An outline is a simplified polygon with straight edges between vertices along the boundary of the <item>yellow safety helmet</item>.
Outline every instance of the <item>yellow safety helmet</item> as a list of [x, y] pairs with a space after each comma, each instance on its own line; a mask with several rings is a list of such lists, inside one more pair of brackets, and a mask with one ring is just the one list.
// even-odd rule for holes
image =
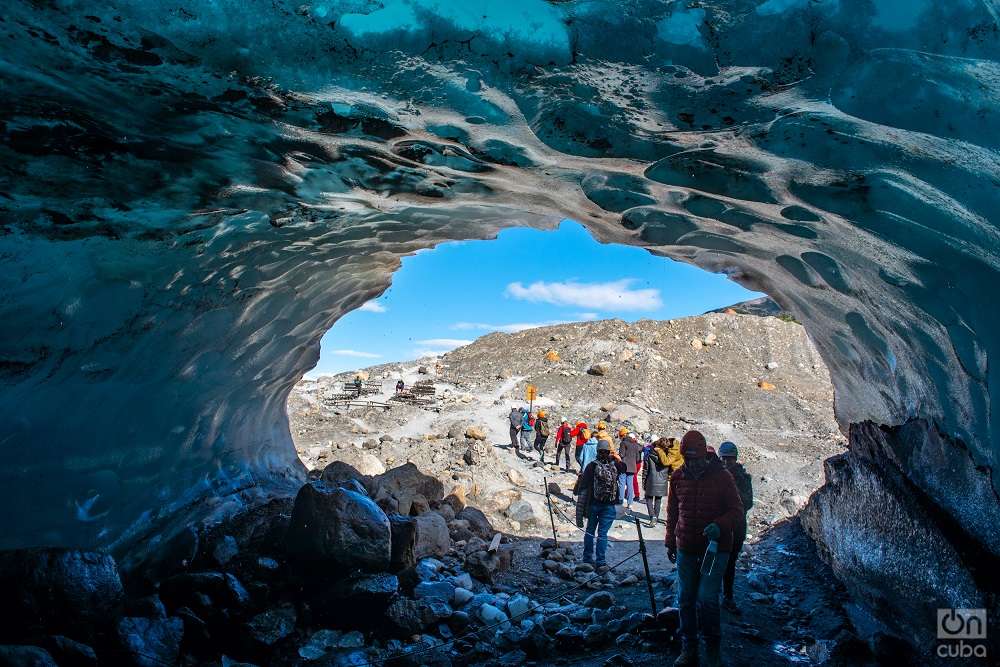
[[547, 415], [546, 411], [542, 410], [539, 410], [537, 414], [538, 417], [541, 418], [545, 418]]
[[603, 420], [598, 422], [596, 426], [598, 431], [599, 430], [604, 430], [607, 428], [607, 424]]
[[618, 436], [620, 437], [624, 437], [629, 434], [629, 430], [625, 427], [623, 426], [618, 429]]

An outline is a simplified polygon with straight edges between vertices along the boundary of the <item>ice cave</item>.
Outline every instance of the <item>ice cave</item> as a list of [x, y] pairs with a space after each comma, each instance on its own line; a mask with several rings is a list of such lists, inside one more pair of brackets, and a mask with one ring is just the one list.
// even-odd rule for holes
[[292, 447], [284, 407], [290, 387], [316, 362], [319, 340], [338, 318], [386, 290], [402, 256], [448, 240], [490, 238], [509, 226], [548, 228], [571, 216], [603, 242], [631, 244], [717, 272], [771, 296], [803, 322], [832, 372], [838, 421], [849, 438], [849, 453], [827, 467], [827, 479], [802, 518], [822, 555], [849, 591], [892, 631], [917, 645], [933, 635], [937, 608], [986, 608], [995, 652], [1000, 620], [1000, 424], [993, 417], [1000, 323], [1000, 5], [994, 0], [507, 0], [240, 0], [12, 1], [0, 17], [3, 100], [0, 104], [0, 323], [0, 481], [6, 502], [0, 548], [73, 547], [113, 553], [124, 570], [163, 548], [184, 526], [217, 519], [299, 488], [305, 475]]

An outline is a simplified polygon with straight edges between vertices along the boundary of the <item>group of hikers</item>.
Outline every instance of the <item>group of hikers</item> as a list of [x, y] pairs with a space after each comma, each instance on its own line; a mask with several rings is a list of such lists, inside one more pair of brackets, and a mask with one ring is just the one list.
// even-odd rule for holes
[[[717, 450], [710, 446], [702, 433], [691, 429], [680, 439], [647, 434], [640, 436], [624, 426], [617, 430], [617, 444], [604, 420], [591, 427], [583, 420], [573, 425], [564, 417], [555, 431], [556, 467], [565, 451], [565, 471], [573, 471], [569, 451], [580, 468], [573, 491], [577, 497], [576, 520], [581, 529], [586, 524], [582, 560], [605, 572], [608, 534], [616, 518], [631, 511], [631, 504], [642, 492], [647, 512], [647, 527], [654, 527], [659, 520], [663, 497], [667, 498], [665, 547], [669, 561], [676, 564], [677, 600], [680, 615], [681, 653], [674, 664], [678, 667], [699, 664], [699, 634], [705, 643], [704, 665], [721, 665], [720, 593], [726, 610], [738, 615], [740, 611], [734, 600], [735, 565], [747, 535], [747, 515], [753, 504], [752, 478], [738, 460], [739, 450], [733, 442], [722, 442]], [[550, 430], [546, 412], [540, 409], [536, 415], [523, 408], [512, 408], [510, 415], [511, 445], [521, 457], [524, 451], [537, 450], [543, 463]]]

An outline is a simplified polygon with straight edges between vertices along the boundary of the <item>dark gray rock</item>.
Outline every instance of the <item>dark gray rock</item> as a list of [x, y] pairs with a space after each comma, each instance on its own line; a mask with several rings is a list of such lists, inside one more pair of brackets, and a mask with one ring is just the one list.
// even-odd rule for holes
[[388, 626], [389, 633], [399, 636], [410, 636], [421, 631], [423, 627], [423, 623], [420, 608], [415, 601], [405, 597], [397, 597], [387, 608], [384, 616]]
[[454, 594], [455, 587], [452, 583], [445, 581], [438, 581], [436, 582], [420, 582], [414, 589], [414, 596], [416, 599], [433, 598], [437, 598], [445, 602], [450, 602]]
[[413, 501], [416, 496], [422, 496], [427, 503], [442, 501], [444, 494], [443, 485], [437, 478], [423, 473], [412, 463], [408, 463], [373, 477], [367, 485], [370, 491], [370, 496], [378, 502], [390, 497], [395, 503], [397, 513], [404, 515], [410, 515]]
[[334, 487], [340, 487], [352, 481], [359, 482], [365, 489], [372, 478], [363, 474], [353, 466], [344, 461], [336, 460], [326, 466], [323, 470], [320, 480]]
[[519, 667], [527, 662], [527, 655], [524, 650], [516, 649], [507, 653], [506, 653], [497, 659], [497, 664], [506, 667]]
[[120, 654], [121, 663], [138, 667], [162, 667], [176, 664], [184, 629], [182, 619], [175, 617], [164, 619], [152, 619], [140, 617], [124, 617], [118, 620], [116, 628], [116, 637]]
[[611, 593], [607, 591], [599, 591], [590, 595], [584, 600], [583, 605], [587, 607], [599, 609], [610, 609], [615, 603], [615, 596]]
[[456, 514], [456, 518], [467, 521], [470, 529], [474, 534], [487, 542], [491, 540], [495, 532], [489, 520], [482, 511], [477, 508], [470, 506], [465, 506]]
[[17, 645], [1, 645], [0, 650], [0, 667], [59, 667], [50, 654], [45, 650], [37, 646]]
[[495, 553], [491, 553], [484, 551], [479, 551], [468, 555], [465, 562], [465, 568], [470, 575], [482, 581], [488, 582], [492, 582], [494, 575], [500, 568], [500, 557]]
[[143, 597], [131, 599], [126, 602], [124, 608], [125, 615], [130, 616], [141, 616], [149, 618], [167, 618], [167, 613], [163, 603], [157, 595], [152, 595]]
[[123, 588], [115, 560], [110, 555], [65, 549], [37, 548], [0, 552], [0, 638], [16, 642], [38, 631], [44, 634], [56, 632], [84, 639], [89, 638], [91, 630], [107, 623], [116, 614], [123, 600]]
[[560, 613], [554, 613], [545, 617], [542, 623], [542, 626], [547, 633], [554, 635], [565, 627], [569, 627], [571, 622], [567, 615]]
[[279, 607], [267, 610], [253, 617], [246, 625], [247, 634], [255, 641], [264, 646], [270, 647], [293, 632], [297, 619], [297, 615], [294, 607], [290, 605], [284, 605]]
[[92, 647], [64, 636], [57, 635], [48, 637], [42, 642], [43, 646], [61, 667], [95, 667], [98, 663], [96, 653]]
[[565, 627], [555, 633], [555, 639], [557, 644], [565, 650], [580, 650], [582, 647], [583, 633], [575, 627]]
[[415, 518], [396, 514], [389, 515], [390, 527], [391, 548], [390, 571], [395, 572], [414, 566], [416, 562], [416, 558], [414, 549], [416, 540], [416, 531], [417, 527]]
[[[160, 589], [161, 596], [170, 608], [185, 606], [200, 608], [217, 606], [236, 609], [245, 607], [249, 602], [250, 598], [249, 594], [236, 577], [230, 573], [210, 572], [177, 574], [163, 582]], [[207, 596], [208, 601], [207, 605], [203, 596]]]
[[367, 571], [383, 571], [389, 568], [391, 552], [391, 535], [389, 519], [371, 499], [358, 493], [330, 486], [322, 482], [313, 482], [302, 486], [297, 495], [286, 539], [286, 545], [290, 553], [306, 561], [320, 563], [336, 572], [345, 573], [355, 569]]

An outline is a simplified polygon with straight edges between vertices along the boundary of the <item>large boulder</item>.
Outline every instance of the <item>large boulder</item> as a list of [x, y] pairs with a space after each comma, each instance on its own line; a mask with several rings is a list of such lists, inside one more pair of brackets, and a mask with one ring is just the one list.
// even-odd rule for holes
[[412, 463], [408, 463], [371, 478], [368, 486], [372, 497], [382, 505], [383, 499], [390, 498], [395, 502], [397, 512], [404, 515], [410, 515], [414, 497], [421, 496], [430, 503], [441, 501], [444, 495], [444, 486], [437, 478], [424, 474]]
[[414, 555], [418, 559], [430, 556], [442, 556], [448, 553], [451, 546], [450, 536], [447, 522], [440, 514], [433, 512], [428, 512], [414, 518], [416, 525], [414, 549]]
[[369, 498], [356, 492], [330, 486], [322, 482], [312, 482], [303, 486], [297, 495], [286, 539], [287, 548], [290, 553], [304, 560], [324, 563], [345, 574], [351, 570], [382, 571], [389, 568], [391, 553], [391, 531], [388, 516]]
[[82, 639], [90, 636], [90, 630], [105, 623], [114, 616], [123, 599], [123, 588], [115, 559], [106, 554], [53, 548], [36, 548], [0, 552], [0, 637], [9, 641], [18, 641], [36, 630], [45, 630], [46, 635], [55, 632]]
[[367, 488], [371, 478], [361, 472], [355, 467], [344, 461], [338, 460], [332, 462], [324, 468], [321, 478], [322, 481], [333, 486], [343, 486], [352, 480], [357, 481]]
[[484, 540], [490, 540], [495, 532], [489, 520], [483, 512], [476, 507], [466, 506], [455, 517], [468, 522], [468, 528], [477, 536]]
[[391, 539], [391, 548], [390, 571], [396, 572], [415, 565], [417, 559], [414, 552], [416, 537], [416, 519], [412, 517], [393, 514], [389, 515]]

